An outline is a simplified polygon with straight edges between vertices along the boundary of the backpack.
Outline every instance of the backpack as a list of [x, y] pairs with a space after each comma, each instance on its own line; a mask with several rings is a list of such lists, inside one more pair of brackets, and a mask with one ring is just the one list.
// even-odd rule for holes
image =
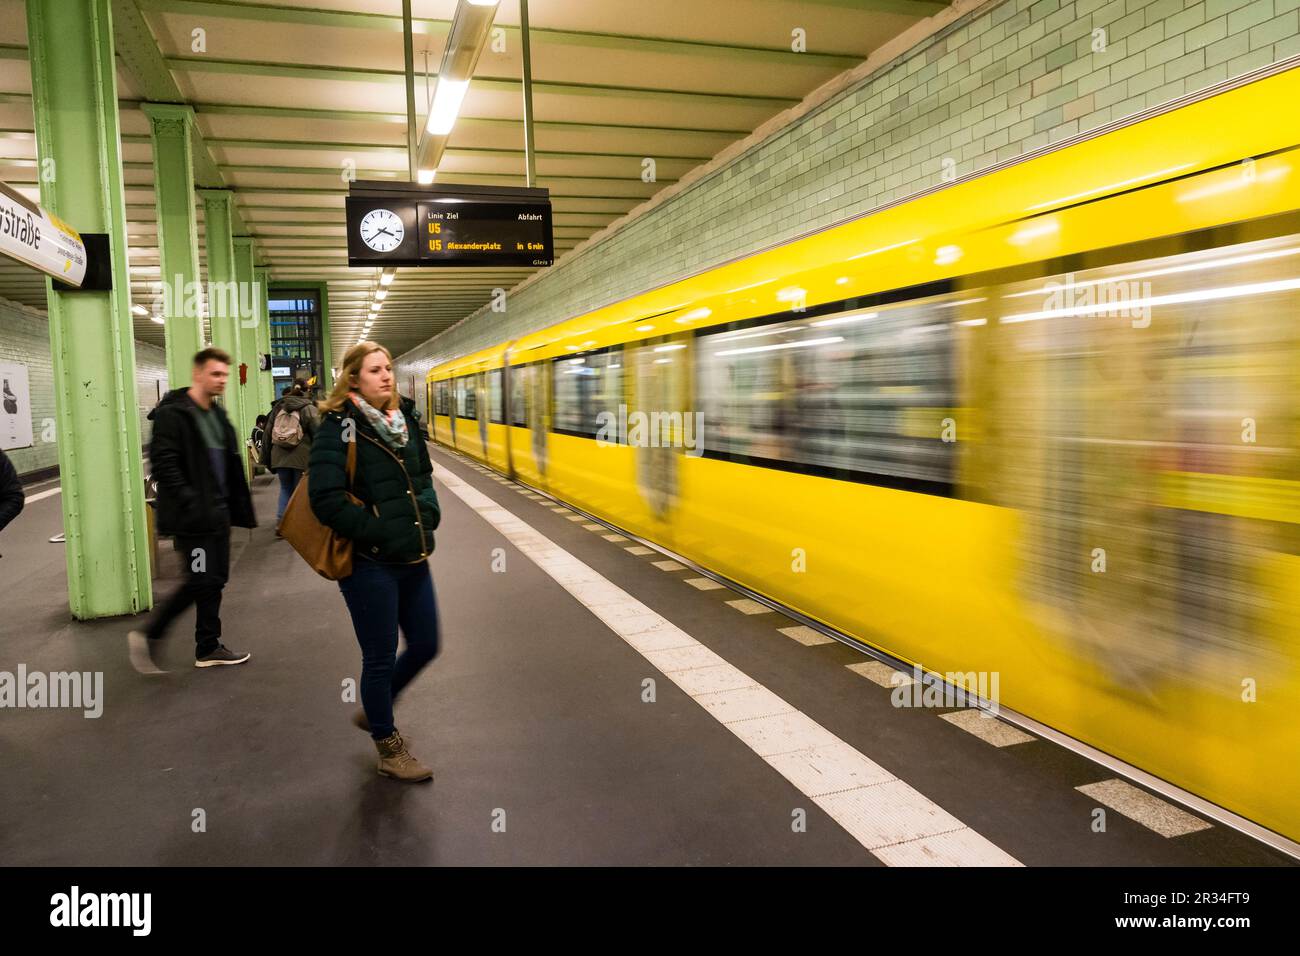
[[275, 418], [271, 436], [273, 445], [282, 448], [295, 448], [301, 443], [304, 436], [299, 414], [299, 410], [287, 411], [282, 410]]

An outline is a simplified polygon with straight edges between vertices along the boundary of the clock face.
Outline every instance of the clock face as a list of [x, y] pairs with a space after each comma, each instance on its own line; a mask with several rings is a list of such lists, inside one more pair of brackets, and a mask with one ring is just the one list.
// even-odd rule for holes
[[388, 209], [379, 208], [371, 211], [365, 215], [360, 224], [360, 235], [365, 244], [374, 251], [385, 253], [393, 251], [402, 243], [404, 236], [404, 228], [400, 217]]

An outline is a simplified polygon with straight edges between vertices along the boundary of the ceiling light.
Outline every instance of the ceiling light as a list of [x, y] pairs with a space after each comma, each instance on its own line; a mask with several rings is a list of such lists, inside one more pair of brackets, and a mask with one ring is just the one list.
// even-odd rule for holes
[[448, 135], [455, 123], [464, 97], [469, 85], [469, 80], [456, 80], [440, 77], [437, 81], [432, 104], [426, 126], [426, 131], [431, 135]]
[[381, 288], [375, 292], [375, 297], [376, 301], [382, 302], [386, 298], [388, 294], [388, 290], [384, 288]]
[[137, 304], [132, 306], [132, 311], [135, 315], [142, 316], [148, 315], [148, 310], [141, 305]]
[[151, 316], [151, 321], [155, 323], [160, 325], [165, 324], [164, 318], [156, 315]]
[[388, 286], [395, 280], [395, 269], [385, 269], [380, 276], [379, 281], [382, 286]]

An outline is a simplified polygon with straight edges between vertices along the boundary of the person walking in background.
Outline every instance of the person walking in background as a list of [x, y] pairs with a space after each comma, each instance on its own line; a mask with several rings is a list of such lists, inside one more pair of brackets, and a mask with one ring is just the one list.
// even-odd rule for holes
[[15, 468], [9, 458], [0, 449], [0, 532], [23, 511], [25, 503], [25, 495]]
[[291, 496], [309, 463], [313, 437], [319, 424], [319, 412], [316, 406], [306, 395], [304, 385], [296, 382], [272, 408], [265, 433], [266, 463], [279, 478], [280, 492], [277, 510], [277, 525], [282, 518]]
[[[438, 612], [428, 559], [434, 548], [434, 531], [440, 520], [440, 508], [432, 480], [432, 466], [426, 445], [417, 437], [415, 420], [401, 410], [393, 376], [391, 355], [380, 345], [367, 341], [352, 347], [344, 357], [341, 374], [328, 398], [321, 403], [322, 421], [311, 451], [309, 491], [311, 508], [320, 522], [353, 542], [353, 574], [338, 581], [362, 652], [361, 696], [363, 708], [353, 722], [371, 734], [380, 755], [379, 774], [411, 782], [430, 779], [433, 772], [413, 757], [394, 724], [393, 701], [439, 650]], [[356, 441], [354, 478], [349, 488], [346, 474], [348, 441]], [[406, 639], [406, 651], [397, 655], [399, 626]], [[349, 501], [348, 491], [364, 504]]]
[[168, 600], [156, 608], [145, 630], [128, 633], [129, 656], [134, 667], [144, 674], [162, 674], [154, 659], [154, 650], [175, 618], [192, 604], [196, 605], [196, 668], [247, 662], [251, 654], [231, 652], [221, 641], [220, 605], [229, 570], [231, 526], [254, 528], [256, 523], [240, 445], [234, 430], [216, 398], [224, 394], [232, 358], [221, 349], [207, 348], [194, 355], [191, 387], [169, 391], [147, 417], [154, 423], [150, 451], [152, 474], [158, 486], [157, 525], [159, 535], [173, 535], [186, 568], [186, 580]]

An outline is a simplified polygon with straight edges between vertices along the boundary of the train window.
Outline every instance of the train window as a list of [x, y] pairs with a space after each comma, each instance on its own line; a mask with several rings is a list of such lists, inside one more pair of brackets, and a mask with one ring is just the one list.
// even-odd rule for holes
[[502, 369], [497, 368], [487, 371], [488, 388], [487, 392], [488, 406], [488, 420], [493, 423], [503, 423], [504, 419], [503, 414]]
[[535, 367], [531, 365], [511, 366], [510, 375], [510, 423], [515, 426], [522, 427], [527, 427], [527, 397]]
[[557, 358], [551, 363], [554, 376], [553, 391], [554, 414], [553, 431], [587, 437], [596, 437], [601, 425], [600, 413], [609, 412], [617, 422], [619, 405], [623, 400], [622, 347], [617, 347], [577, 356]]
[[951, 417], [954, 398], [949, 317], [941, 301], [927, 299], [701, 335], [697, 339], [699, 404], [704, 414], [704, 455], [938, 494], [952, 494], [954, 461], [952, 443], [942, 440], [945, 420]]
[[444, 416], [449, 413], [448, 404], [448, 384], [446, 380], [435, 382], [435, 414]]
[[473, 419], [477, 418], [477, 373], [460, 377], [455, 380], [456, 390], [456, 413], [458, 417]]

